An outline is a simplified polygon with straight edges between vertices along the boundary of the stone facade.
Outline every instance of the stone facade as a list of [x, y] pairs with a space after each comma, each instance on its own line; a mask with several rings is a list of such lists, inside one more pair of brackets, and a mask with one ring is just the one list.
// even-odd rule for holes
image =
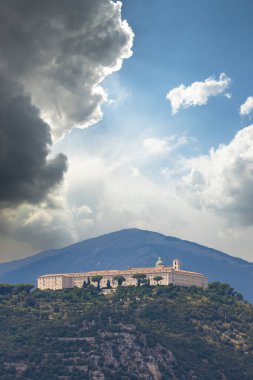
[[172, 266], [165, 266], [159, 257], [155, 267], [139, 268], [129, 268], [126, 270], [107, 270], [93, 271], [81, 273], [53, 274], [42, 275], [38, 277], [38, 288], [43, 290], [46, 289], [51, 289], [55, 290], [60, 289], [77, 287], [81, 288], [85, 280], [86, 282], [94, 276], [99, 275], [103, 277], [100, 283], [101, 288], [106, 287], [109, 279], [111, 288], [114, 288], [118, 286], [118, 281], [114, 278], [117, 276], [123, 276], [125, 280], [122, 285], [125, 286], [136, 285], [137, 280], [132, 276], [136, 274], [144, 274], [152, 286], [158, 283], [153, 279], [157, 276], [161, 276], [162, 280], [158, 284], [165, 285], [173, 284], [180, 286], [190, 286], [194, 285], [200, 287], [206, 288], [209, 280], [203, 274], [182, 270], [180, 260], [174, 258]]

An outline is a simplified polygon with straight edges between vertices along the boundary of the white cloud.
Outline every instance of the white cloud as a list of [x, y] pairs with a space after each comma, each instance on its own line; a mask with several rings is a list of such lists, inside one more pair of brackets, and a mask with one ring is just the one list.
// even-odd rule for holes
[[136, 178], [140, 177], [140, 172], [138, 168], [136, 167], [131, 167], [129, 168], [131, 173], [134, 178]]
[[26, 0], [20, 0], [18, 8], [15, 2], [7, 2], [1, 9], [0, 33], [2, 37], [0, 49], [1, 61], [0, 67], [3, 74], [23, 84], [26, 90], [31, 94], [32, 102], [40, 109], [42, 118], [51, 126], [55, 137], [60, 137], [73, 127], [86, 128], [102, 119], [101, 105], [107, 101], [107, 94], [101, 85], [102, 81], [110, 74], [120, 69], [123, 61], [131, 56], [134, 35], [129, 25], [121, 16], [121, 2], [106, 0], [89, 0], [72, 2], [67, 0], [43, 0], [43, 6], [40, 0], [35, 0], [27, 13]]
[[230, 225], [242, 225], [253, 226], [253, 124], [238, 132], [230, 143], [226, 145], [220, 145], [216, 150], [212, 148], [208, 156], [202, 156], [186, 161], [186, 166], [191, 171], [183, 179], [183, 189], [194, 204], [201, 208], [209, 208], [216, 211], [228, 221]]
[[240, 115], [249, 115], [253, 110], [253, 96], [249, 96], [246, 100], [240, 107]]
[[[182, 84], [178, 87], [174, 88], [166, 94], [166, 98], [171, 104], [172, 110], [172, 114], [176, 114], [180, 108], [187, 108], [193, 106], [202, 105], [207, 104], [209, 97], [224, 93], [224, 91], [231, 85], [231, 80], [225, 73], [221, 73], [219, 78], [220, 79], [216, 80], [212, 77], [207, 78], [204, 82], [200, 82], [196, 81], [187, 87]], [[226, 92], [226, 94], [224, 94], [228, 97]]]
[[[234, 242], [239, 246], [239, 237], [228, 235], [224, 227], [225, 222], [220, 216], [212, 212], [214, 206], [210, 207], [204, 203], [201, 191], [208, 191], [209, 184], [202, 188], [204, 174], [195, 177], [195, 184], [191, 183], [190, 176], [184, 178], [184, 194], [180, 193], [173, 182], [157, 182], [150, 176], [145, 176], [145, 169], [140, 174], [136, 165], [140, 162], [128, 154], [128, 161], [124, 160], [115, 166], [114, 161], [130, 150], [125, 143], [125, 151], [122, 152], [122, 146], [115, 148], [113, 157], [105, 156], [103, 152], [91, 154], [87, 153], [77, 154], [70, 160], [70, 167], [65, 179], [64, 186], [59, 189], [59, 193], [52, 196], [54, 207], [49, 207], [46, 203], [38, 205], [23, 205], [15, 209], [3, 210], [1, 221], [3, 225], [0, 238], [5, 242], [6, 251], [15, 253], [8, 259], [21, 257], [21, 253], [25, 255], [37, 251], [65, 246], [83, 239], [123, 228], [134, 227], [157, 231], [222, 249], [228, 249], [236, 254]], [[195, 202], [201, 198], [202, 207], [196, 208], [183, 196], [186, 192]], [[247, 242], [237, 255], [245, 253], [250, 246], [252, 241], [249, 237], [251, 230], [247, 236]], [[153, 155], [145, 156], [147, 167], [152, 168]], [[204, 172], [200, 162], [195, 158], [196, 171]], [[7, 236], [16, 241], [14, 246], [8, 246]], [[217, 169], [213, 169], [213, 176], [221, 164], [220, 160], [216, 165]], [[194, 161], [188, 162], [188, 168], [193, 168]], [[221, 206], [226, 200], [226, 193], [220, 202]], [[250, 148], [241, 148], [237, 151], [246, 151]], [[227, 235], [219, 236], [220, 230]], [[206, 203], [210, 194], [205, 194]], [[210, 174], [206, 171], [206, 181]], [[207, 162], [212, 159], [208, 155]], [[195, 188], [197, 181], [199, 188]], [[224, 156], [224, 166], [226, 161]], [[166, 175], [171, 174], [166, 171]]]
[[182, 136], [172, 136], [168, 138], [164, 139], [152, 138], [145, 138], [143, 141], [143, 146], [147, 154], [155, 155], [159, 155], [165, 153], [172, 152], [170, 151], [175, 150], [184, 145], [188, 144], [189, 140], [188, 136], [185, 134], [180, 135]]
[[[178, 210], [185, 207], [181, 201], [175, 200], [175, 196], [168, 193], [167, 189], [155, 184], [149, 171], [152, 166], [153, 154], [144, 154], [140, 146], [140, 141], [135, 141], [131, 144], [116, 144], [112, 155], [102, 139], [98, 144], [96, 152], [75, 152], [69, 162], [69, 168], [62, 187], [51, 196], [55, 207], [50, 207], [45, 203], [32, 206], [27, 204], [11, 210], [3, 210], [1, 217], [5, 230], [5, 236], [15, 236], [17, 240], [17, 247], [22, 246], [28, 241], [32, 251], [37, 251], [67, 245], [85, 238], [122, 228], [134, 227], [167, 232], [172, 234], [186, 224], [183, 212], [179, 215]], [[165, 144], [161, 144], [165, 149], [175, 147], [186, 142], [188, 137], [184, 136], [173, 136], [167, 139]]]
[[161, 154], [169, 150], [169, 146], [166, 139], [148, 138], [146, 138], [143, 142], [143, 146], [147, 152], [147, 153], [152, 154]]

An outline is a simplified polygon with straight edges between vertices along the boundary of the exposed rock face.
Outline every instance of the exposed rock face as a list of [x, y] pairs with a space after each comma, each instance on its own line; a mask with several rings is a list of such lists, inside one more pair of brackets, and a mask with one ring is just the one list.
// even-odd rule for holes
[[162, 375], [159, 369], [161, 366], [169, 372], [172, 376], [172, 378], [177, 379], [173, 371], [173, 367], [175, 364], [175, 360], [173, 354], [167, 349], [165, 349], [158, 344], [151, 349], [148, 345], [145, 335], [137, 331], [135, 326], [130, 325], [126, 326], [119, 324], [118, 328], [119, 332], [111, 332], [104, 330], [99, 332], [102, 339], [102, 342], [100, 346], [100, 352], [103, 357], [105, 365], [118, 370], [123, 367], [127, 368], [129, 373], [138, 375], [139, 378], [149, 380], [162, 380]]

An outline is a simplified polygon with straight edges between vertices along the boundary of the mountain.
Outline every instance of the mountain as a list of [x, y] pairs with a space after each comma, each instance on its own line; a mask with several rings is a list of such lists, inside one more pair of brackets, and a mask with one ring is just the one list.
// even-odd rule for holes
[[210, 282], [217, 281], [229, 283], [249, 301], [253, 303], [253, 264], [246, 261], [198, 244], [153, 232], [134, 229], [127, 229], [115, 232], [98, 237], [86, 240], [61, 249], [50, 250], [27, 258], [6, 263], [0, 264], [0, 282], [21, 283], [31, 283], [36, 284], [37, 277], [42, 274], [53, 273], [63, 273], [105, 269], [124, 269], [131, 267], [153, 266], [160, 255], [166, 265], [171, 265], [173, 258], [179, 258], [182, 262], [182, 268], [188, 270], [200, 272], [208, 276]]
[[93, 285], [83, 289], [67, 289], [59, 291], [36, 291], [29, 293], [17, 287], [0, 287], [0, 380], [46, 380], [76, 380], [80, 379], [99, 380], [253, 380], [253, 324], [253, 306], [243, 301], [241, 296], [226, 284], [214, 283], [206, 290], [199, 288], [182, 288], [170, 285], [162, 286], [120, 287], [109, 295], [103, 297]]

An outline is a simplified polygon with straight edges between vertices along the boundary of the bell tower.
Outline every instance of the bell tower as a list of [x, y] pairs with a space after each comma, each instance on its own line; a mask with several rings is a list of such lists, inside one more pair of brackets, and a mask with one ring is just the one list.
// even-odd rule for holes
[[173, 262], [173, 269], [176, 270], [180, 270], [181, 268], [181, 261], [178, 259], [174, 259]]

